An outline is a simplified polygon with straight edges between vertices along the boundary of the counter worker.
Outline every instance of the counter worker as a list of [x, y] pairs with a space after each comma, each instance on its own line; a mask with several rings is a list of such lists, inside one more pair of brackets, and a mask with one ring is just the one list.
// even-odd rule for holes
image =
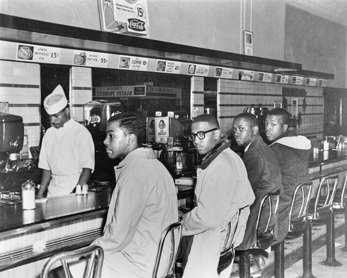
[[102, 236], [92, 243], [101, 246], [104, 250], [105, 256], [102, 271], [102, 278], [115, 277], [152, 277], [158, 246], [162, 231], [171, 224], [178, 221], [178, 204], [174, 181], [169, 172], [156, 157], [152, 148], [145, 148], [141, 146], [145, 141], [145, 121], [131, 113], [121, 113], [109, 118], [107, 129], [107, 136], [104, 142], [108, 156], [112, 159], [119, 158], [123, 160], [115, 168], [116, 185], [110, 203], [106, 222]]
[[[283, 241], [287, 235], [289, 226], [289, 213], [290, 205], [296, 186], [301, 183], [310, 182], [308, 170], [308, 162], [311, 149], [311, 142], [304, 136], [297, 135], [295, 131], [289, 131], [290, 115], [284, 108], [276, 108], [268, 112], [265, 123], [266, 127], [266, 135], [267, 139], [270, 143], [270, 148], [274, 153], [281, 169], [283, 190], [280, 196], [280, 200], [278, 210], [278, 230], [276, 243], [279, 243]], [[294, 203], [294, 213], [299, 209]]]
[[58, 85], [51, 94], [46, 97], [44, 101], [44, 107], [50, 118], [52, 127], [49, 127], [43, 138], [39, 158], [39, 168], [43, 169], [40, 187], [37, 197], [38, 199], [42, 198], [48, 186], [47, 197], [62, 195], [71, 193], [75, 188], [77, 184], [83, 185], [88, 181], [92, 171], [93, 171], [95, 162], [94, 157], [95, 153], [93, 140], [89, 131], [84, 126], [70, 118], [70, 112], [67, 100], [62, 87]]
[[[255, 200], [250, 209], [250, 214], [247, 223], [247, 228], [242, 242], [235, 250], [247, 250], [253, 247], [257, 240], [256, 222], [260, 208], [260, 203], [265, 194], [283, 191], [281, 172], [275, 155], [263, 140], [259, 133], [259, 124], [257, 119], [252, 113], [241, 113], [234, 118], [233, 127], [234, 137], [237, 145], [244, 148], [244, 153], [242, 159], [246, 167], [249, 180], [255, 195]], [[269, 206], [265, 202], [263, 209], [258, 228], [258, 234], [263, 233], [267, 224], [269, 216]], [[261, 277], [261, 272], [256, 259], [255, 261], [251, 255], [251, 276], [256, 277]], [[270, 219], [270, 227], [274, 227], [277, 222], [277, 218]]]
[[[230, 149], [230, 142], [226, 139], [221, 139], [221, 133], [218, 121], [213, 115], [205, 114], [197, 117], [192, 121], [190, 140], [192, 140], [197, 151], [201, 155], [205, 155], [200, 166], [197, 168], [197, 181], [195, 191], [196, 207], [184, 215], [182, 220], [184, 241], [181, 246], [181, 254], [184, 253], [183, 262], [184, 272], [182, 277], [209, 277], [218, 277], [217, 270], [221, 248], [226, 236], [226, 226], [231, 220], [233, 228], [237, 227], [235, 238], [235, 246], [239, 245], [242, 241], [251, 204], [254, 202], [254, 195], [250, 184], [247, 177], [247, 171], [240, 157]], [[238, 225], [234, 219], [239, 216]]]

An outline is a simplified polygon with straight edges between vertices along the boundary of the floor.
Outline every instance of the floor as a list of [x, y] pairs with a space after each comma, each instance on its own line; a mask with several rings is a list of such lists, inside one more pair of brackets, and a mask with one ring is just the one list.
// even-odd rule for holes
[[[312, 229], [312, 247], [313, 251], [312, 258], [312, 262], [313, 266], [312, 273], [316, 278], [328, 278], [332, 277], [337, 278], [347, 278], [347, 252], [342, 250], [345, 245], [345, 220], [343, 214], [335, 215], [335, 257], [342, 265], [338, 267], [331, 267], [320, 264], [326, 259], [326, 249], [325, 245], [326, 225], [315, 225]], [[303, 256], [302, 251], [303, 241], [302, 236], [299, 237], [285, 240], [285, 278], [296, 278], [301, 277], [303, 273], [302, 256]], [[272, 251], [265, 260], [264, 264], [261, 266], [262, 270], [262, 274], [261, 278], [276, 278], [274, 275], [274, 252]]]
[[[341, 251], [345, 244], [344, 241], [344, 235], [335, 239], [335, 256], [336, 260], [343, 264], [342, 266], [336, 267], [329, 267], [321, 264], [326, 258], [326, 250], [325, 245], [313, 253], [312, 259], [313, 267], [312, 273], [315, 277], [320, 278], [343, 278], [347, 277], [347, 251]], [[285, 270], [285, 278], [294, 278], [301, 277], [303, 273], [302, 259]]]

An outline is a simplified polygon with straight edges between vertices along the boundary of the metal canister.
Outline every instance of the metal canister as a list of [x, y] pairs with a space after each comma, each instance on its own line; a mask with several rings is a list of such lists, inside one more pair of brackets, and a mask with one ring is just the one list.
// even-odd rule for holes
[[198, 157], [197, 152], [195, 148], [193, 148], [188, 150], [188, 169], [193, 170], [193, 169], [197, 169], [198, 161]]

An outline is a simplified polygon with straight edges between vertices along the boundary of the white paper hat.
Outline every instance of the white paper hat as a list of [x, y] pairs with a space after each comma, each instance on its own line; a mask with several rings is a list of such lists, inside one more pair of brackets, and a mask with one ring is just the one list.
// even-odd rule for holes
[[65, 108], [68, 102], [65, 96], [65, 94], [63, 88], [59, 85], [58, 85], [51, 94], [46, 97], [43, 104], [45, 109], [50, 116], [59, 112]]

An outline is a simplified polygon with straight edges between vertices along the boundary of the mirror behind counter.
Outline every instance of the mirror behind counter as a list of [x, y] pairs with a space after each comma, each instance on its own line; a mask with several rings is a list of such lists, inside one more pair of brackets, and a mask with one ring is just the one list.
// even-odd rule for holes
[[[198, 161], [198, 156], [189, 139], [191, 120], [186, 116], [179, 115], [175, 117], [174, 112], [167, 112], [166, 116], [147, 117], [147, 140], [146, 145], [153, 148], [157, 154], [157, 158], [166, 166], [174, 178], [179, 177], [196, 169]], [[0, 143], [0, 192], [17, 192], [21, 190], [21, 185], [27, 180], [32, 180], [35, 184], [39, 184], [41, 180], [41, 169], [38, 168], [38, 160], [39, 146], [30, 148], [32, 158], [21, 158], [19, 154], [23, 147], [24, 137], [24, 126], [22, 117], [5, 113], [0, 113], [0, 135], [2, 139]], [[107, 121], [114, 113], [118, 113], [122, 111], [122, 106], [118, 103], [110, 103], [95, 102], [85, 105], [85, 119], [84, 123], [92, 135], [96, 150], [95, 157], [95, 170], [90, 181], [97, 180], [107, 181], [114, 185], [114, 167], [119, 161], [109, 159], [105, 151], [104, 141]]]
[[[134, 111], [139, 116], [146, 119], [146, 139], [145, 146], [153, 148], [157, 155], [157, 157], [168, 169], [174, 177], [180, 176], [189, 169], [194, 171], [194, 166], [197, 162], [196, 153], [189, 139], [191, 121], [183, 111], [145, 111], [143, 109]], [[123, 107], [121, 102], [109, 102], [102, 100], [95, 100], [84, 105], [84, 123], [86, 127], [92, 135], [95, 147], [95, 169], [91, 177], [91, 181], [103, 181], [110, 180], [113, 184], [114, 174], [114, 168], [120, 161], [109, 159], [106, 153], [104, 142], [106, 135], [107, 122], [111, 116], [123, 112], [127, 109]], [[145, 116], [149, 114], [154, 116]]]

